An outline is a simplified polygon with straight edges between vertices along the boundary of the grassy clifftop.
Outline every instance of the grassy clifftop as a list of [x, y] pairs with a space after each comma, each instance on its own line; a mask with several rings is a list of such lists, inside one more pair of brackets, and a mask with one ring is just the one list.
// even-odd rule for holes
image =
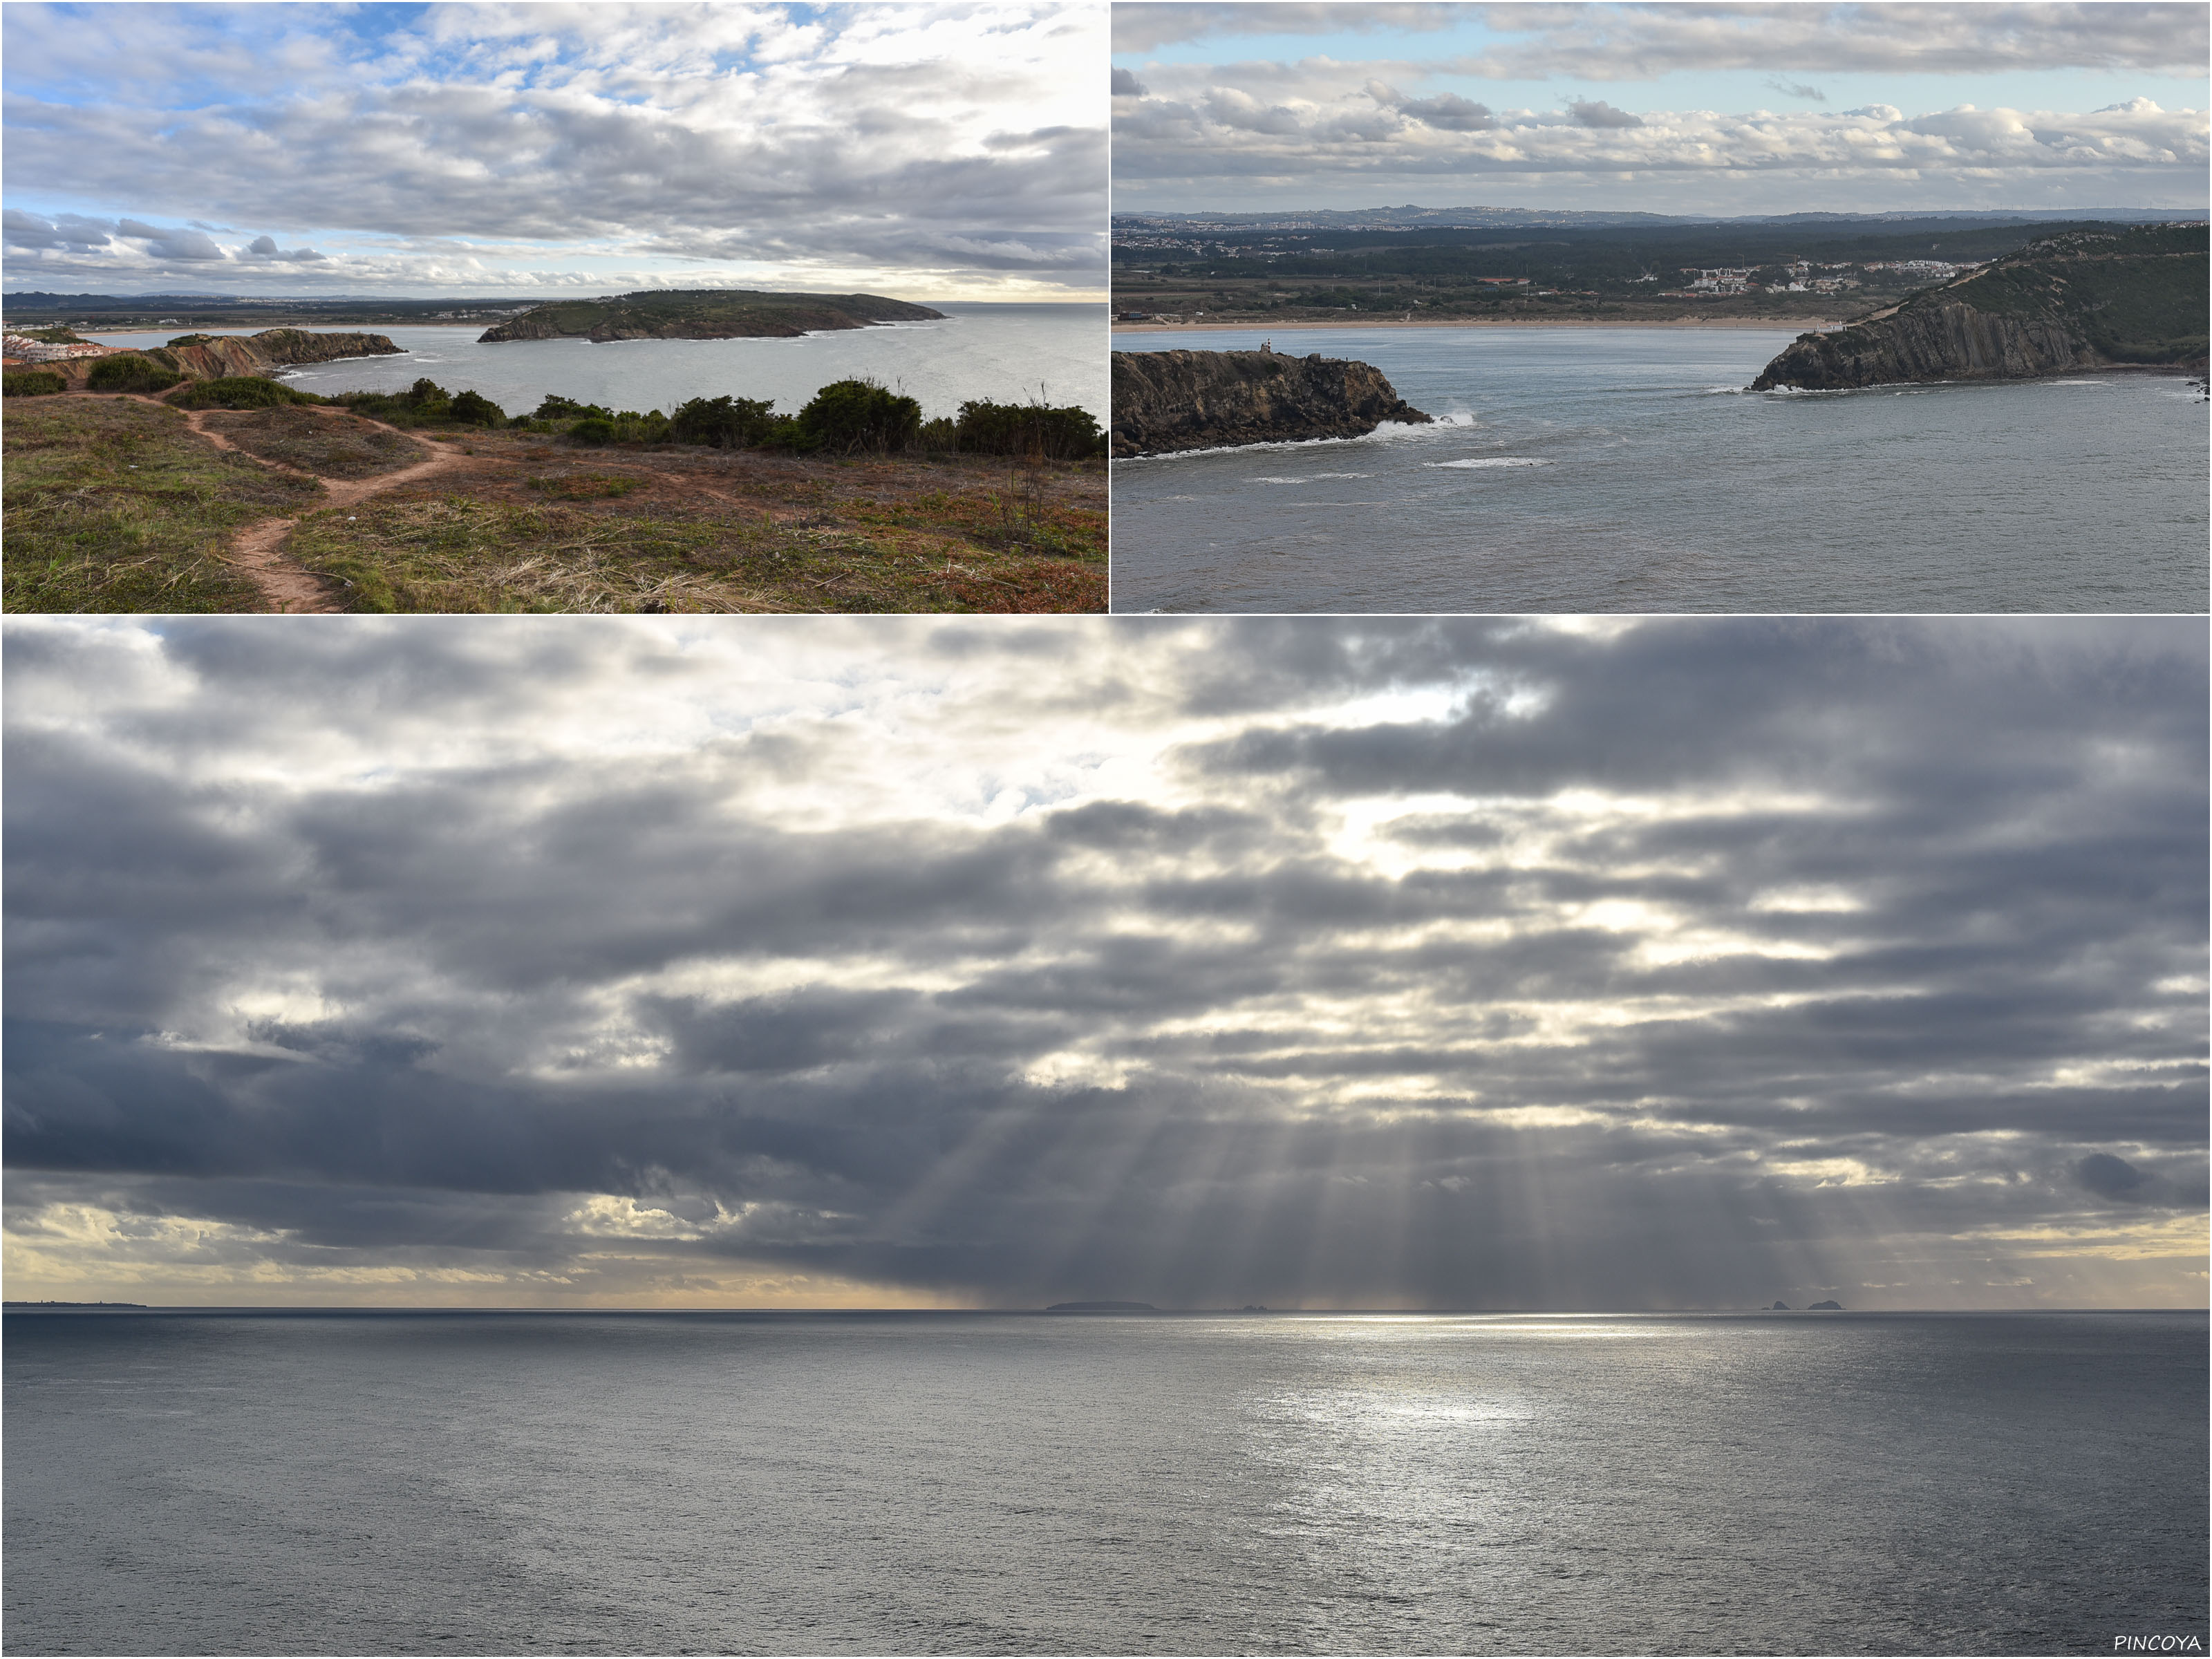
[[2204, 357], [2208, 337], [2208, 234], [2204, 226], [2145, 226], [2112, 233], [2076, 233], [2033, 244], [1971, 279], [1942, 290], [1986, 313], [2058, 323], [2107, 362], [2130, 363], [2166, 363]]
[[2208, 250], [2206, 226], [2179, 224], [2077, 232], [2039, 241], [1970, 276], [1923, 293], [1890, 313], [1832, 334], [1805, 334], [1773, 361], [1753, 384], [1754, 391], [1782, 386], [1827, 390], [1911, 381], [2027, 378], [2121, 365], [2185, 367], [2203, 363], [2208, 341]]
[[870, 295], [835, 295], [727, 289], [656, 290], [544, 305], [484, 331], [479, 342], [573, 337], [598, 341], [658, 338], [787, 337], [810, 332], [859, 328], [879, 323], [939, 319], [945, 314], [927, 307]]

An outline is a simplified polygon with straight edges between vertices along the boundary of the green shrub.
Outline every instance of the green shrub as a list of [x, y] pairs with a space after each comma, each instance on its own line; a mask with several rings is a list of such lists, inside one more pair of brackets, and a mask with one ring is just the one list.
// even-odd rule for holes
[[313, 393], [299, 391], [272, 380], [251, 376], [234, 376], [190, 383], [165, 399], [173, 406], [187, 409], [251, 410], [290, 404], [320, 404], [329, 401]]
[[576, 422], [569, 429], [568, 436], [575, 443], [590, 446], [603, 446], [612, 442], [616, 436], [616, 428], [611, 421], [594, 416]]
[[734, 449], [759, 446], [773, 440], [780, 428], [791, 425], [790, 418], [773, 416], [773, 400], [743, 399], [724, 396], [711, 399], [694, 398], [680, 406], [667, 423], [670, 441]]
[[540, 422], [555, 422], [593, 417], [611, 421], [615, 418], [614, 411], [596, 404], [580, 404], [555, 394], [548, 394], [529, 419]]
[[167, 390], [179, 384], [183, 377], [168, 371], [138, 353], [127, 353], [95, 359], [88, 371], [87, 384], [88, 391], [112, 392], [155, 392]]
[[464, 390], [451, 399], [451, 417], [464, 423], [486, 427], [495, 427], [504, 424], [507, 419], [504, 410], [498, 405], [472, 390]]
[[345, 392], [328, 401], [342, 404], [352, 411], [395, 426], [408, 427], [450, 423], [490, 427], [507, 424], [507, 417], [497, 404], [471, 390], [452, 394], [428, 378], [416, 380], [405, 392]]
[[1027, 456], [1055, 460], [1082, 459], [1105, 453], [1106, 440], [1092, 414], [1079, 406], [1051, 408], [1039, 404], [1021, 405], [972, 399], [960, 405], [953, 447], [963, 453]]
[[861, 451], [884, 453], [910, 448], [919, 441], [921, 408], [915, 399], [897, 395], [872, 380], [844, 380], [823, 387], [797, 416], [799, 447], [848, 454]]
[[63, 375], [50, 370], [9, 370], [0, 379], [0, 393], [9, 398], [59, 393], [66, 389], [67, 382]]

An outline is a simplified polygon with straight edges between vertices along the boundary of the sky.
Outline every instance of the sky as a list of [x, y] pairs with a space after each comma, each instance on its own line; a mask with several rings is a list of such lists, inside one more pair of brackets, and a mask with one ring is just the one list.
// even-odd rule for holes
[[11, 1297], [202, 1304], [1030, 1307], [1074, 1298], [1198, 1307], [1553, 1308], [2201, 1306], [2206, 1291], [2206, 634], [2201, 619], [1125, 620], [792, 618], [744, 633], [678, 619], [14, 619], [6, 627], [6, 1279]]
[[1114, 204], [1116, 212], [1273, 211], [1302, 208], [1508, 206], [1705, 215], [1955, 210], [2207, 207], [2208, 9], [2203, 4], [1723, 4], [1125, 3], [1114, 8]]
[[1106, 172], [1105, 8], [1093, 0], [880, 4], [35, 4], [13, 0], [4, 8], [5, 288], [55, 292], [553, 296], [673, 285], [881, 292], [911, 300], [1091, 301], [1103, 297]]

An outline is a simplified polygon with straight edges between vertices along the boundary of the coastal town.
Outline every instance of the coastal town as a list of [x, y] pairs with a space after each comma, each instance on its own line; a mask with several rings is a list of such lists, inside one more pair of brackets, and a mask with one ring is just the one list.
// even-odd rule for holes
[[1982, 217], [1850, 220], [1816, 216], [1812, 222], [1670, 222], [1646, 216], [1596, 224], [1580, 216], [1513, 216], [1500, 210], [1422, 210], [1407, 207], [1365, 215], [1115, 216], [1112, 229], [1115, 322], [1126, 327], [1245, 321], [1316, 322], [1351, 314], [1419, 321], [1807, 322], [1887, 308], [1927, 289], [1972, 276], [2048, 228], [2021, 220]]

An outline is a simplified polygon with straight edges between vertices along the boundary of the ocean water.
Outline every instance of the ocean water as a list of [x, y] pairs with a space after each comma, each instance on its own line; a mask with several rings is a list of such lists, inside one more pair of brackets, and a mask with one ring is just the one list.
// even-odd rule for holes
[[[772, 398], [781, 412], [794, 413], [822, 386], [843, 378], [872, 377], [920, 400], [927, 416], [951, 415], [966, 399], [1024, 402], [1041, 393], [1052, 404], [1080, 404], [1104, 421], [1108, 409], [1105, 307], [1093, 304], [945, 304], [945, 319], [774, 339], [592, 343], [580, 340], [477, 343], [483, 327], [396, 326], [379, 329], [408, 356], [347, 360], [289, 371], [286, 381], [313, 393], [400, 390], [427, 376], [453, 392], [474, 389], [514, 415], [528, 412], [549, 392], [615, 409], [669, 410], [693, 397]], [[86, 336], [108, 344], [161, 345], [179, 333], [172, 329], [149, 333], [98, 333]]]
[[[2208, 577], [2206, 405], [2179, 378], [2130, 374], [1816, 394], [1744, 392], [1793, 331], [1638, 328], [1370, 329], [1287, 331], [1277, 349], [1371, 362], [1437, 426], [1387, 427], [1367, 439], [1257, 447], [1113, 464], [1113, 608], [1137, 611], [2189, 611], [2205, 610]], [[1116, 335], [1115, 349], [1255, 349], [1262, 332]]]
[[956, 1652], [2111, 1653], [2117, 1636], [2206, 1637], [2207, 1325], [2203, 1314], [1806, 1316], [9, 1315], [5, 1346], [6, 1632], [14, 1653]]

